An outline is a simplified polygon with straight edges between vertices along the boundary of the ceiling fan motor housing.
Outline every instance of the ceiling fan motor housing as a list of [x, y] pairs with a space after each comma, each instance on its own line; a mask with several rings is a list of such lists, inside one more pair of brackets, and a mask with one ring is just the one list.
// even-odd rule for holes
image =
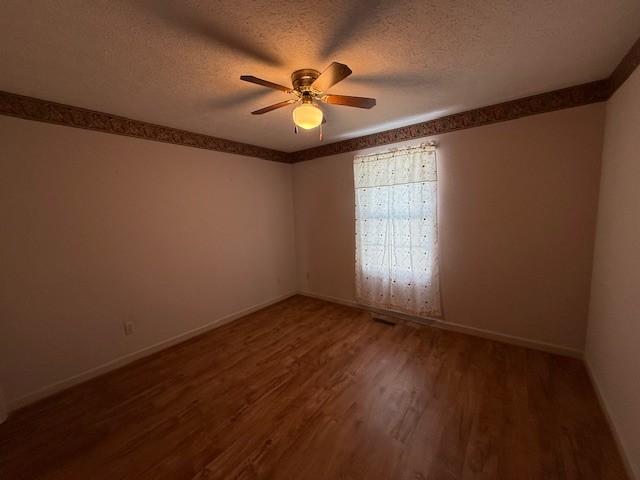
[[294, 89], [300, 91], [310, 90], [312, 83], [320, 76], [320, 72], [314, 69], [301, 69], [293, 72], [291, 76], [292, 84]]

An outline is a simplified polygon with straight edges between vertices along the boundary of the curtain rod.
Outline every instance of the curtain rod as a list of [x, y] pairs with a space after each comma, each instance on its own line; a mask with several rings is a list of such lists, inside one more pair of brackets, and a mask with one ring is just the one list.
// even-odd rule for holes
[[430, 147], [437, 148], [438, 144], [436, 140], [430, 140], [417, 145], [398, 147], [389, 149], [382, 151], [372, 153], [356, 155], [355, 157], [361, 157], [376, 156], [388, 154], [393, 154], [407, 150], [419, 149], [421, 148]]

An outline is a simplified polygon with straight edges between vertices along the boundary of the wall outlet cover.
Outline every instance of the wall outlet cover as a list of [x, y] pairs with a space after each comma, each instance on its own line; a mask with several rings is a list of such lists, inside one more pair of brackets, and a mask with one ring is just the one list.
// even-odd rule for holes
[[134, 326], [132, 322], [128, 321], [127, 322], [123, 322], [123, 326], [124, 334], [128, 336], [128, 335], [132, 335], [134, 331]]

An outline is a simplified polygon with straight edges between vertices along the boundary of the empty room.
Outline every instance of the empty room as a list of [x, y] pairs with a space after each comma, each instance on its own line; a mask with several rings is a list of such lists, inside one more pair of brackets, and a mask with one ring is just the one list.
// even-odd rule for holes
[[333, 0], [309, 3], [287, 0], [2, 0], [0, 7], [0, 480], [248, 480], [640, 480], [640, 147], [640, 0]]

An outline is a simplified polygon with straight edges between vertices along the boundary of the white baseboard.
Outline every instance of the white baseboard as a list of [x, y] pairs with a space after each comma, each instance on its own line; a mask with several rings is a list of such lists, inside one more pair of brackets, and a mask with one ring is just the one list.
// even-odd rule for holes
[[[458, 332], [506, 343], [576, 358], [583, 359], [584, 363], [599, 402], [604, 413], [625, 466], [630, 480], [640, 480], [634, 472], [622, 440], [617, 430], [605, 398], [588, 361], [584, 356], [583, 352], [572, 348], [537, 341], [468, 326], [446, 322], [438, 319], [430, 319], [424, 320], [413, 316], [413, 320], [434, 327]], [[377, 310], [359, 304], [355, 301], [307, 292], [301, 290], [298, 294], [310, 297], [374, 312]], [[406, 318], [411, 316], [401, 315]]]
[[81, 383], [121, 367], [141, 358], [145, 357], [179, 343], [252, 313], [284, 300], [298, 293], [292, 292], [266, 302], [260, 303], [217, 319], [207, 324], [180, 334], [152, 345], [120, 357], [108, 362], [82, 372], [78, 374], [56, 382], [23, 396], [8, 402], [8, 409], [9, 413], [30, 404]]
[[[8, 411], [10, 412], [47, 397], [78, 384], [121, 367], [136, 360], [152, 354], [193, 337], [290, 297], [298, 293], [302, 295], [366, 310], [370, 309], [353, 301], [304, 291], [287, 294], [267, 302], [255, 305], [215, 320], [205, 325], [136, 351], [47, 386], [8, 402]], [[413, 320], [435, 327], [472, 335], [502, 342], [577, 358], [582, 358], [582, 352], [571, 348], [531, 340], [500, 333], [452, 323], [434, 319], [427, 320], [415, 318]]]
[[585, 355], [584, 363], [594, 389], [601, 408], [609, 425], [611, 431], [617, 446], [619, 453], [623, 460], [629, 479], [634, 480], [640, 478], [634, 473], [633, 468], [621, 437], [617, 429], [606, 400], [592, 369], [587, 357]]
[[[581, 359], [583, 358], [583, 351], [568, 347], [524, 338], [489, 330], [448, 322], [436, 318], [425, 319], [418, 317], [412, 317], [408, 315], [399, 315], [404, 318], [410, 318], [412, 321], [434, 327], [457, 332], [501, 342], [561, 355]], [[374, 311], [378, 310], [359, 304], [352, 300], [348, 300], [304, 291], [300, 291], [299, 294], [306, 296], [370, 311]]]

